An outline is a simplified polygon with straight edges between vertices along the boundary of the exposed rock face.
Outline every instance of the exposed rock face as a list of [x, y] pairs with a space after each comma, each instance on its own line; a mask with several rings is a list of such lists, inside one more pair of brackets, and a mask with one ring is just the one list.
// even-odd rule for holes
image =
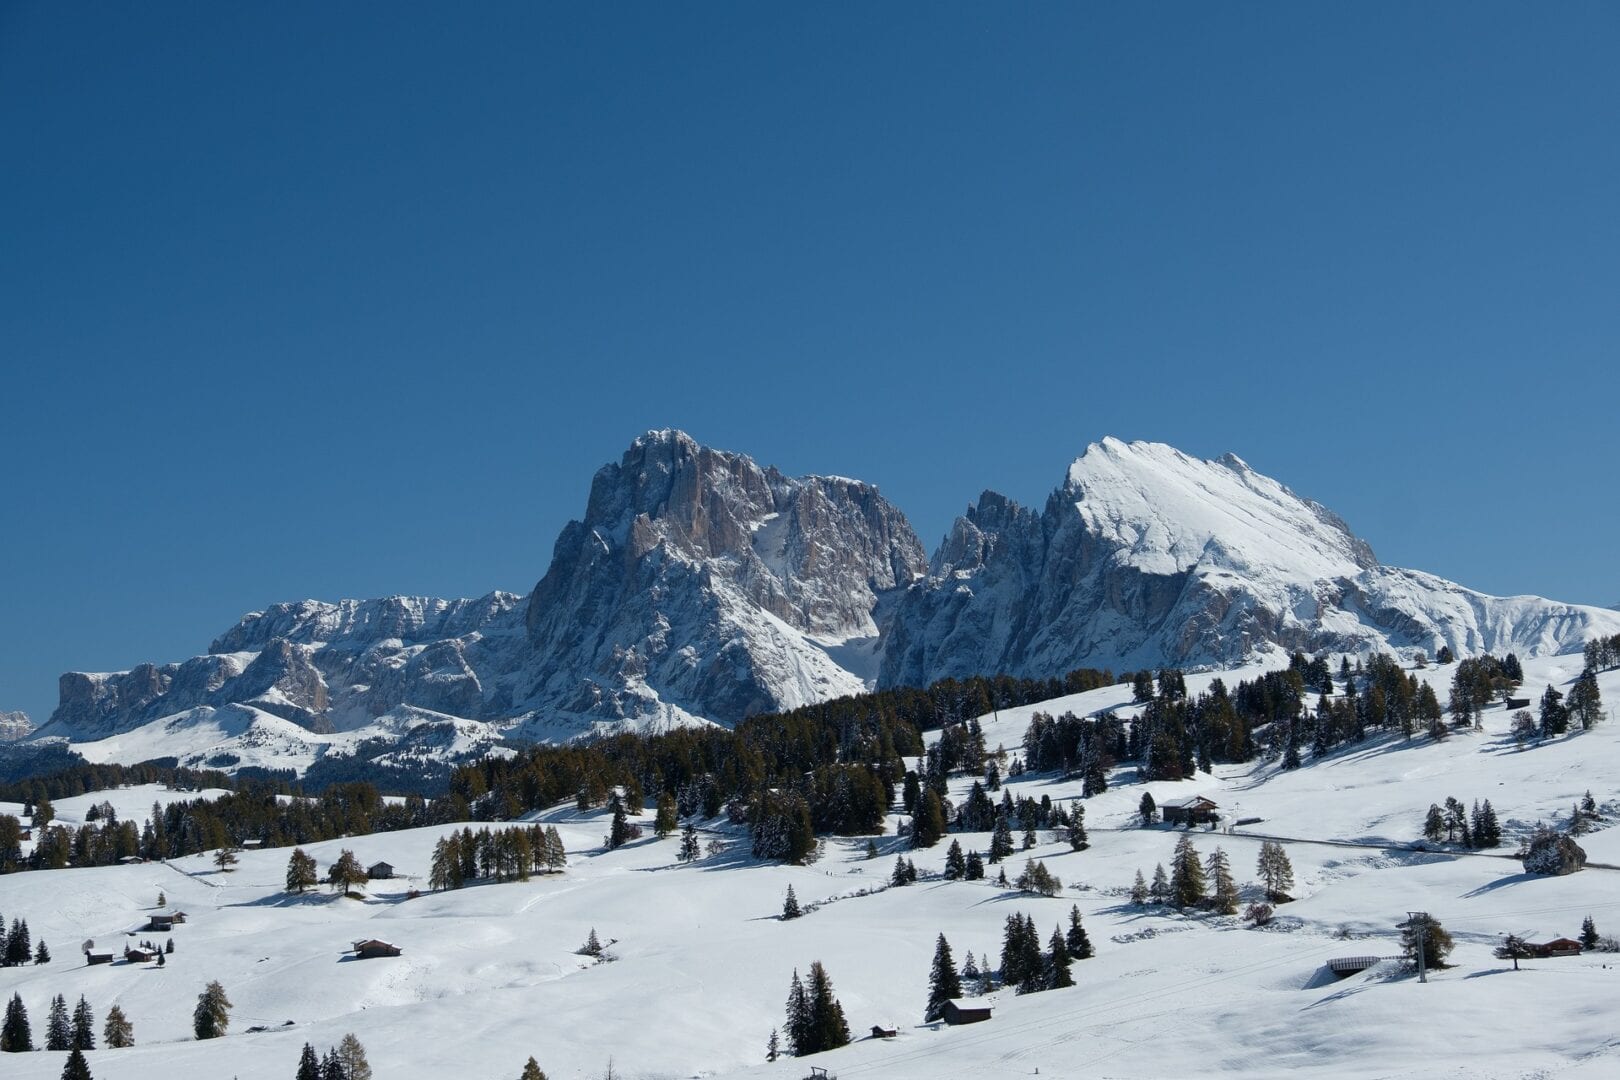
[[1586, 859], [1586, 852], [1568, 835], [1545, 829], [1538, 832], [1532, 840], [1523, 859], [1524, 870], [1528, 873], [1557, 876], [1572, 874], [1583, 869]]
[[17, 741], [26, 737], [34, 731], [34, 727], [26, 713], [18, 711], [0, 712], [0, 743]]
[[928, 580], [909, 589], [886, 624], [880, 681], [886, 685], [918, 684], [941, 677], [997, 672], [1046, 677], [1084, 666], [1121, 670], [1149, 666], [1230, 665], [1268, 650], [1317, 652], [1450, 646], [1458, 655], [1511, 650], [1530, 655], [1569, 650], [1614, 623], [1607, 612], [1532, 598], [1490, 598], [1427, 574], [1385, 567], [1336, 515], [1255, 471], [1232, 454], [1211, 462], [1193, 459], [1167, 446], [1105, 439], [1078, 459], [1039, 515], [988, 491], [955, 525], [935, 556]]
[[618, 464], [605, 466], [594, 479], [585, 519], [568, 524], [557, 543], [552, 565], [529, 599], [526, 627], [533, 654], [528, 699], [580, 717], [613, 721], [667, 710], [732, 723], [753, 712], [803, 704], [862, 689], [863, 681], [828, 652], [879, 633], [872, 616], [880, 593], [908, 583], [926, 569], [922, 548], [903, 516], [868, 485], [835, 477], [788, 478], [741, 455], [701, 447], [683, 433], [664, 431], [638, 438]]

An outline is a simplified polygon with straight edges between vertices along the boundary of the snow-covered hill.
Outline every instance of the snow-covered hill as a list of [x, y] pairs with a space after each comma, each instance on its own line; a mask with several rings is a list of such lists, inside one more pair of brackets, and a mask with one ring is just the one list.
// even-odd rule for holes
[[[1576, 933], [1588, 914], [1604, 934], [1620, 932], [1620, 872], [1593, 867], [1566, 878], [1526, 877], [1513, 859], [1411, 850], [1429, 802], [1490, 798], [1511, 836], [1538, 819], [1557, 820], [1590, 788], [1610, 825], [1620, 821], [1620, 720], [1531, 749], [1514, 749], [1503, 708], [1491, 707], [1482, 728], [1444, 741], [1373, 739], [1286, 773], [1269, 764], [1218, 767], [1194, 781], [1146, 784], [1158, 800], [1207, 794], [1229, 815], [1263, 819], [1233, 832], [1192, 832], [1201, 854], [1223, 847], [1251, 899], [1261, 837], [1282, 835], [1296, 874], [1295, 899], [1262, 931], [1230, 918], [1132, 906], [1126, 894], [1135, 872], [1169, 860], [1178, 830], [1137, 827], [1131, 819], [1145, 786], [1116, 769], [1110, 790], [1086, 802], [1091, 849], [1077, 853], [1043, 835], [1033, 851], [1066, 885], [1056, 898], [1019, 895], [990, 883], [938, 881], [947, 844], [909, 854], [925, 878], [909, 888], [883, 888], [900, 847], [893, 817], [876, 861], [864, 858], [865, 838], [832, 838], [822, 861], [806, 867], [756, 864], [723, 818], [701, 824], [727, 848], [686, 867], [675, 860], [676, 836], [603, 852], [604, 819], [560, 807], [547, 812], [572, 853], [565, 875], [416, 897], [441, 827], [310, 845], [323, 871], [343, 847], [396, 864], [408, 879], [377, 883], [366, 901], [282, 895], [286, 849], [244, 853], [234, 874], [217, 873], [206, 855], [160, 864], [0, 876], [0, 911], [25, 918], [57, 956], [49, 966], [0, 969], [0, 999], [21, 994], [39, 1035], [51, 995], [85, 996], [100, 1017], [116, 1002], [133, 1020], [137, 1047], [89, 1054], [95, 1076], [117, 1080], [166, 1080], [175, 1074], [285, 1080], [306, 1040], [323, 1050], [351, 1031], [365, 1044], [377, 1078], [515, 1075], [531, 1053], [554, 1080], [618, 1077], [802, 1077], [814, 1064], [845, 1080], [1005, 1077], [1271, 1077], [1597, 1080], [1614, 1074], [1620, 1055], [1614, 1024], [1620, 966], [1611, 954], [1523, 962], [1519, 973], [1490, 953], [1507, 931], [1540, 940]], [[936, 934], [944, 933], [956, 953], [997, 956], [1007, 915], [1027, 912], [1045, 938], [1074, 904], [1098, 953], [1073, 967], [1076, 987], [1022, 997], [996, 990], [990, 1022], [952, 1030], [920, 1021]], [[790, 974], [823, 962], [858, 1041], [805, 1061], [763, 1062], [768, 1033], [781, 1025]], [[1457, 939], [1453, 965], [1422, 984], [1390, 963], [1337, 983], [1323, 969], [1330, 957], [1396, 954], [1395, 926], [1410, 909], [1430, 911]], [[158, 892], [191, 914], [166, 965], [84, 967], [76, 948], [86, 938], [117, 948], [155, 906]], [[1032, 712], [1131, 710], [1128, 687], [1111, 687], [983, 718], [990, 745], [1016, 746]], [[235, 1002], [228, 1036], [200, 1044], [188, 1036], [195, 995], [216, 978]], [[122, 818], [175, 794], [133, 789], [57, 800], [62, 820], [85, 820], [90, 804], [110, 798]], [[56, 1080], [64, 1054], [39, 1052], [6, 1058], [7, 1080]], [[1526, 660], [1526, 690], [1568, 683], [1579, 665], [1571, 657]], [[1030, 773], [1007, 784], [1017, 794], [1066, 801], [1079, 783]], [[1620, 828], [1605, 827], [1580, 838], [1593, 862], [1620, 865]], [[347, 961], [343, 950], [363, 936], [400, 944], [396, 959]], [[617, 959], [593, 965], [573, 953], [593, 927]], [[777, 918], [788, 885], [813, 912], [786, 923]], [[1598, 677], [1606, 702], [1620, 701], [1620, 671]], [[1434, 666], [1415, 674], [1443, 689], [1452, 669]], [[877, 1024], [898, 1029], [892, 1041], [863, 1038]], [[966, 846], [986, 849], [987, 834], [952, 834]], [[1219, 672], [1230, 686], [1253, 670]], [[1189, 676], [1193, 694], [1216, 675]]]
[[742, 455], [701, 446], [679, 431], [655, 431], [636, 439], [620, 460], [597, 472], [584, 516], [562, 530], [548, 571], [527, 598], [498, 591], [470, 601], [407, 597], [281, 604], [245, 617], [198, 658], [115, 673], [62, 675], [60, 704], [38, 737], [65, 737], [97, 761], [173, 756], [190, 765], [304, 768], [324, 756], [398, 740], [423, 757], [453, 761], [509, 738], [560, 741], [589, 734], [739, 720], [750, 713], [796, 707], [875, 686], [923, 685], [943, 677], [1001, 673], [1049, 678], [1079, 667], [1220, 666], [1294, 651], [1517, 652], [1522, 658], [1578, 650], [1590, 636], [1620, 634], [1620, 613], [1526, 597], [1492, 598], [1425, 573], [1383, 566], [1338, 517], [1230, 456], [1203, 462], [1163, 445], [1104, 439], [1075, 460], [1040, 514], [987, 491], [927, 562], [906, 519], [867, 484], [836, 477], [789, 478]]

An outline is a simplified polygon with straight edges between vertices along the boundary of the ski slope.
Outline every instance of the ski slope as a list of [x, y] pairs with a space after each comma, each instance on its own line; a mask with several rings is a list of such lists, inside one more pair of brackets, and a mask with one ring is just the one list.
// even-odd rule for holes
[[[1620, 1074], [1620, 953], [1523, 962], [1519, 973], [1490, 953], [1507, 931], [1538, 939], [1576, 935], [1587, 913], [1604, 934], [1620, 933], [1620, 871], [1592, 868], [1566, 878], [1529, 878], [1511, 858], [1408, 851], [1431, 801], [1491, 799], [1510, 839], [1536, 819], [1563, 820], [1586, 789], [1620, 822], [1620, 720], [1528, 751], [1513, 749], [1503, 709], [1489, 709], [1482, 730], [1443, 742], [1374, 740], [1285, 774], [1268, 765], [1222, 767], [1191, 782], [1146, 785], [1158, 801], [1205, 793], [1229, 815], [1264, 819], [1235, 833], [1194, 832], [1202, 855], [1222, 845], [1250, 898], [1260, 834], [1287, 836], [1298, 897], [1263, 931], [1231, 919], [1133, 907], [1125, 895], [1135, 872], [1168, 861], [1179, 831], [1132, 823], [1143, 786], [1119, 769], [1109, 791], [1086, 802], [1091, 849], [1075, 854], [1043, 833], [1036, 855], [1066, 884], [1058, 898], [1023, 896], [987, 883], [933, 881], [949, 844], [909, 853], [926, 879], [908, 888], [885, 888], [900, 843], [894, 817], [875, 861], [864, 857], [865, 838], [831, 839], [821, 861], [805, 868], [754, 863], [744, 836], [714, 822], [704, 835], [730, 846], [690, 867], [676, 862], [677, 837], [644, 840], [603, 852], [604, 817], [559, 807], [538, 816], [556, 825], [571, 853], [565, 874], [407, 899], [423, 882], [439, 827], [308, 845], [323, 871], [346, 846], [368, 864], [386, 858], [408, 879], [376, 883], [365, 901], [281, 893], [287, 849], [244, 852], [235, 873], [218, 873], [207, 855], [147, 865], [0, 876], [0, 913], [25, 919], [56, 956], [49, 966], [0, 969], [0, 997], [22, 994], [40, 1043], [50, 996], [86, 997], [100, 1018], [115, 1001], [132, 1019], [137, 1046], [88, 1055], [99, 1080], [163, 1080], [187, 1075], [286, 1080], [306, 1039], [322, 1051], [352, 1030], [366, 1046], [377, 1079], [515, 1076], [531, 1053], [551, 1078], [626, 1077], [803, 1077], [813, 1063], [843, 1078], [1077, 1077], [1596, 1078]], [[1030, 913], [1045, 940], [1073, 906], [1078, 904], [1098, 956], [1074, 965], [1075, 988], [1021, 997], [997, 990], [991, 1022], [955, 1030], [920, 1023], [935, 935], [996, 961], [1007, 914]], [[763, 1062], [767, 1036], [781, 1024], [789, 976], [823, 961], [858, 1041], [813, 1059]], [[1396, 954], [1395, 925], [1410, 909], [1431, 911], [1457, 939], [1453, 965], [1422, 984], [1390, 964], [1336, 983], [1322, 969], [1331, 956]], [[158, 891], [189, 915], [166, 967], [84, 966], [76, 948], [86, 937], [114, 950], [156, 905]], [[1015, 749], [1032, 712], [1128, 710], [1129, 687], [1111, 687], [985, 718], [988, 745]], [[202, 1044], [189, 1038], [195, 995], [216, 978], [235, 1004], [228, 1036]], [[104, 798], [132, 817], [171, 795], [149, 787], [60, 800], [58, 815], [72, 821]], [[64, 1054], [41, 1052], [3, 1058], [6, 1080], [56, 1080]], [[1574, 678], [1578, 661], [1568, 657], [1527, 661], [1525, 693]], [[1008, 784], [1018, 793], [1069, 799], [1079, 784], [1029, 774]], [[395, 942], [403, 956], [362, 962], [344, 958], [350, 941], [368, 936]], [[1620, 865], [1620, 828], [1581, 837], [1591, 861]], [[593, 926], [616, 960], [595, 964], [574, 953]], [[802, 904], [825, 904], [794, 922], [777, 918], [790, 883]], [[1620, 702], [1620, 671], [1599, 677], [1610, 711]], [[875, 1023], [899, 1028], [894, 1040], [863, 1039]], [[1444, 692], [1451, 668], [1419, 673]], [[959, 835], [964, 847], [988, 847], [982, 835]], [[1213, 675], [1188, 676], [1195, 694]]]

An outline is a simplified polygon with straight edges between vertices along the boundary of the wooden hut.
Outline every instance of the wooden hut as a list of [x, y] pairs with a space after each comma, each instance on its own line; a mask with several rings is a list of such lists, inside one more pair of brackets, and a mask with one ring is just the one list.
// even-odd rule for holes
[[399, 947], [388, 942], [376, 939], [368, 939], [354, 942], [351, 950], [358, 959], [367, 959], [400, 956], [402, 951]]
[[976, 1023], [991, 1020], [992, 1010], [989, 1005], [973, 1003], [956, 999], [948, 999], [942, 1006], [942, 1017], [948, 1025], [959, 1025]]
[[395, 875], [395, 869], [392, 864], [385, 861], [380, 861], [371, 865], [367, 871], [370, 880], [385, 880], [392, 879]]
[[1160, 806], [1162, 819], [1166, 824], [1213, 824], [1218, 821], [1217, 804], [1203, 796], [1194, 796], [1188, 798], [1166, 802]]
[[1526, 943], [1526, 949], [1532, 957], [1545, 958], [1580, 955], [1582, 947], [1578, 941], [1567, 938], [1559, 938], [1545, 943]]
[[178, 910], [156, 913], [149, 917], [149, 922], [146, 928], [148, 931], [165, 932], [172, 930], [175, 925], [184, 924], [187, 919], [186, 913]]

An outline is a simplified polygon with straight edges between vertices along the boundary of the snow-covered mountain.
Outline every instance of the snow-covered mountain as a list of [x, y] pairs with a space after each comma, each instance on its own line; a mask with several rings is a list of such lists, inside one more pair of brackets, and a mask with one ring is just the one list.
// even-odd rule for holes
[[527, 598], [497, 591], [472, 601], [412, 598], [280, 604], [243, 618], [198, 658], [115, 673], [62, 675], [60, 703], [40, 737], [64, 736], [98, 761], [174, 755], [187, 765], [305, 767], [326, 755], [364, 752], [449, 761], [486, 752], [505, 738], [561, 740], [591, 733], [739, 720], [753, 712], [789, 708], [880, 685], [922, 685], [942, 677], [989, 673], [1052, 677], [1077, 667], [1225, 666], [1277, 651], [1515, 651], [1525, 658], [1579, 649], [1589, 636], [1620, 633], [1620, 613], [1526, 597], [1492, 598], [1422, 572], [1384, 567], [1338, 517], [1231, 456], [1203, 462], [1164, 445], [1105, 440], [1086, 449], [1039, 514], [989, 491], [957, 522], [930, 562], [902, 514], [866, 483], [835, 477], [790, 478], [743, 455], [704, 447], [677, 430], [645, 434], [595, 476], [584, 516], [561, 531], [549, 569]]
[[0, 743], [17, 741], [26, 737], [34, 731], [34, 726], [25, 712], [17, 711], [0, 711]]
[[191, 765], [306, 764], [371, 739], [420, 738], [424, 725], [468, 751], [506, 737], [558, 740], [593, 732], [709, 722], [734, 723], [750, 713], [798, 706], [862, 690], [875, 672], [878, 597], [926, 573], [925, 553], [904, 517], [869, 485], [838, 477], [789, 478], [740, 454], [705, 448], [680, 431], [649, 432], [595, 476], [584, 518], [563, 529], [550, 567], [528, 598], [497, 592], [472, 601], [413, 598], [283, 604], [247, 616], [213, 643], [207, 655], [115, 673], [62, 675], [59, 706], [40, 735], [67, 738], [99, 760], [172, 755]]
[[1216, 460], [1196, 460], [1167, 445], [1109, 439], [1088, 446], [1039, 514], [989, 491], [957, 521], [933, 558], [929, 577], [906, 591], [885, 627], [881, 682], [898, 685], [1000, 670], [1028, 676], [1055, 676], [1078, 667], [1206, 666], [1232, 664], [1269, 651], [1360, 652], [1375, 648], [1434, 653], [1444, 644], [1460, 655], [1490, 651], [1540, 655], [1579, 649], [1587, 638], [1620, 628], [1612, 612], [1534, 598], [1486, 596], [1429, 574], [1384, 566], [1338, 516], [1228, 455]]

